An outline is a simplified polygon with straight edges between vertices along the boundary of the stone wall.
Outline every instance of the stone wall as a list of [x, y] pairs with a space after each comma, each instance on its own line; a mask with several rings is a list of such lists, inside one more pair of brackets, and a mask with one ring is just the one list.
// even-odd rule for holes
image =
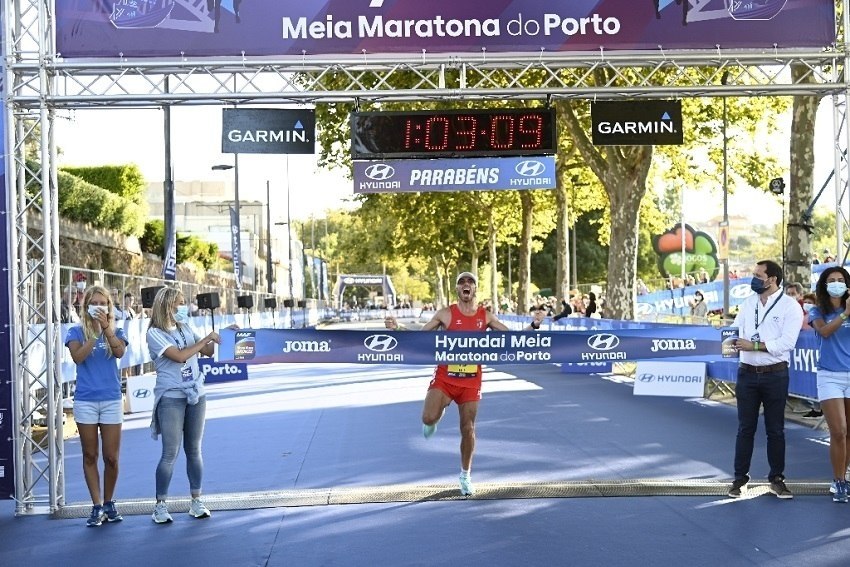
[[[142, 252], [138, 238], [133, 236], [129, 237], [110, 231], [100, 229], [59, 218], [59, 249], [60, 265], [64, 268], [75, 268], [89, 270], [102, 270], [115, 273], [161, 278], [162, 260], [158, 255]], [[235, 279], [232, 272], [209, 271], [192, 264], [182, 264], [177, 266], [177, 281], [209, 285], [220, 288], [235, 288]], [[34, 236], [41, 234], [42, 216], [38, 213], [32, 211], [28, 217], [29, 230]]]

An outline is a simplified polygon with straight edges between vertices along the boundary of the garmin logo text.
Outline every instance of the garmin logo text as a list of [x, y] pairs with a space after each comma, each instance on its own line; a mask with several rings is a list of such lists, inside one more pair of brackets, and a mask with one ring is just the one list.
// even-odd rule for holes
[[411, 171], [410, 178], [410, 186], [418, 186], [465, 185], [479, 185], [496, 183], [499, 178], [499, 168], [495, 167], [489, 168], [483, 168], [471, 167], [469, 168], [431, 169], [415, 169]]
[[286, 353], [295, 352], [331, 352], [329, 341], [285, 341], [282, 352]]
[[657, 133], [668, 133], [672, 134], [676, 132], [674, 124], [668, 121], [660, 120], [659, 121], [639, 122], [628, 121], [620, 123], [600, 122], [597, 127], [602, 134], [634, 134]]
[[599, 101], [591, 104], [592, 137], [594, 145], [679, 145], [683, 143], [683, 124], [680, 100], [646, 100], [644, 101]]
[[280, 142], [293, 143], [297, 142], [306, 143], [312, 141], [308, 139], [306, 130], [302, 129], [300, 130], [231, 130], [227, 132], [227, 137], [230, 142], [282, 143]]
[[694, 340], [690, 339], [652, 339], [652, 345], [650, 348], [650, 352], [671, 351], [692, 350], [696, 350], [696, 345]]

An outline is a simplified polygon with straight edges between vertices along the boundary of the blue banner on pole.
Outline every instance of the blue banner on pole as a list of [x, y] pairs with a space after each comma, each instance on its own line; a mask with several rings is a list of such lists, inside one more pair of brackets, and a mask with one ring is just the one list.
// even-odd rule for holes
[[236, 211], [233, 207], [229, 207], [231, 224], [232, 246], [232, 256], [233, 266], [236, 284], [237, 289], [241, 289], [242, 278], [241, 261], [240, 222]]

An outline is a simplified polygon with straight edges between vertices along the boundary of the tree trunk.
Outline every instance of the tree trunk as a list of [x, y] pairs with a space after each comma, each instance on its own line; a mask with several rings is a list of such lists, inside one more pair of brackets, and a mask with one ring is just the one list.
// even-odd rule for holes
[[521, 238], [519, 248], [520, 255], [519, 260], [519, 285], [517, 303], [517, 314], [526, 314], [531, 305], [530, 283], [531, 283], [530, 275], [531, 269], [530, 263], [531, 257], [531, 240], [533, 216], [533, 197], [529, 191], [523, 189], [520, 193], [522, 219]]
[[[785, 262], [785, 279], [789, 282], [799, 282], [808, 291], [811, 275], [811, 219], [804, 216], [814, 196], [813, 178], [815, 121], [819, 100], [819, 96], [797, 96], [793, 97], [790, 149], [789, 187], [789, 207], [786, 237]], [[805, 76], [807, 71], [806, 67], [794, 65], [792, 69], [792, 80], [798, 82], [800, 78]], [[813, 78], [809, 76], [808, 82], [814, 82]]]
[[488, 250], [491, 266], [491, 276], [490, 281], [492, 304], [491, 312], [498, 313], [500, 304], [498, 290], [498, 272], [497, 268], [498, 264], [496, 241], [496, 232], [494, 224], [494, 212], [491, 206], [488, 222]]
[[640, 200], [632, 198], [633, 194], [645, 192], [644, 179], [624, 180], [620, 184], [608, 191], [611, 202], [611, 238], [609, 247], [607, 288], [605, 293], [604, 316], [610, 319], [634, 319], [635, 283], [637, 265], [638, 233]]
[[570, 263], [575, 260], [571, 258], [569, 249], [568, 198], [562, 176], [557, 176], [557, 187], [555, 192], [557, 207], [556, 233], [557, 243], [556, 270], [556, 280], [554, 289], [561, 299], [569, 298], [570, 280]]

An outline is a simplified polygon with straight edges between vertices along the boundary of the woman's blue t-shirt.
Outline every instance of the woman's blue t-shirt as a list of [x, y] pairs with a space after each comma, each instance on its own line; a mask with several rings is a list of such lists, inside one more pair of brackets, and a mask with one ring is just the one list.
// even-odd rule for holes
[[[81, 363], [77, 364], [76, 375], [76, 386], [74, 399], [81, 401], [112, 401], [121, 399], [121, 379], [118, 364], [118, 359], [114, 356], [107, 356], [108, 345], [105, 337], [102, 333], [97, 339], [93, 350]], [[74, 325], [68, 331], [65, 342], [66, 348], [71, 342], [76, 341], [82, 344], [86, 342], [82, 325]], [[116, 328], [115, 335], [127, 346], [128, 342], [122, 328]]]
[[[818, 333], [819, 360], [817, 365], [819, 369], [838, 372], [843, 371], [850, 371], [850, 319], [847, 319], [833, 334], [826, 338], [821, 337]], [[828, 324], [837, 318], [843, 312], [843, 308], [837, 308], [831, 313], [823, 314], [818, 306], [814, 306], [809, 313], [810, 324], [818, 319], [822, 319]]]

